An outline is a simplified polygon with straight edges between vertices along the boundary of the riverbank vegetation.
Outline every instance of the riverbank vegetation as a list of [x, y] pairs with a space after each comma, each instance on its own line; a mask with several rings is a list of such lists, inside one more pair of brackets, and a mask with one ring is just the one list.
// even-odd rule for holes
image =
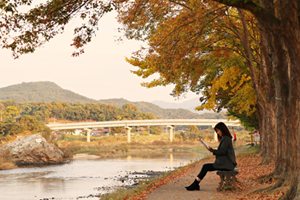
[[[207, 150], [198, 142], [201, 137], [213, 147], [217, 147], [218, 143], [214, 141], [213, 130], [211, 127], [207, 129], [199, 130], [195, 127], [193, 128], [189, 128], [185, 131], [179, 130], [175, 131], [175, 136], [171, 143], [169, 139], [169, 135], [164, 132], [159, 135], [147, 134], [140, 135], [138, 133], [131, 136], [131, 142], [128, 144], [126, 134], [114, 135], [108, 135], [100, 137], [91, 137], [91, 142], [86, 142], [86, 136], [62, 135], [56, 140], [56, 145], [68, 154], [72, 155], [82, 153], [86, 153], [100, 156], [101, 157], [107, 157], [124, 155], [143, 154], [154, 154], [172, 152], [202, 152]], [[238, 139], [235, 143], [236, 148], [251, 142], [249, 133], [245, 130], [235, 131]], [[191, 131], [195, 129], [195, 132]]]
[[[136, 155], [176, 153], [204, 153], [208, 151], [197, 141], [201, 138], [208, 142], [212, 147], [216, 147], [219, 144], [213, 140], [213, 131], [211, 127], [207, 129], [199, 130], [195, 128], [188, 128], [186, 131], [180, 130], [175, 131], [175, 136], [172, 143], [169, 139], [169, 135], [165, 131], [159, 135], [143, 133], [145, 134], [134, 133], [131, 137], [131, 142], [128, 144], [126, 134], [98, 136], [91, 136], [91, 141], [87, 143], [87, 139], [85, 135], [68, 135], [61, 133], [58, 134], [54, 133], [46, 133], [42, 134], [47, 140], [53, 143], [65, 153], [65, 157], [71, 158], [76, 154], [85, 154], [96, 155], [102, 158], [132, 155]], [[27, 130], [19, 134], [5, 135], [0, 135], [0, 139], [2, 139], [2, 145], [12, 142], [27, 135], [33, 134], [31, 131]], [[250, 142], [249, 135], [245, 130], [235, 131], [238, 139], [234, 144], [238, 147]], [[10, 162], [0, 160], [0, 164]]]
[[9, 169], [17, 168], [17, 166], [11, 159], [8, 152], [0, 152], [0, 170], [4, 170]]
[[[92, 138], [92, 142], [88, 143], [86, 141], [78, 140], [73, 140], [73, 136], [68, 136], [63, 140], [57, 141], [57, 145], [65, 152], [72, 155], [76, 154], [85, 153], [94, 155], [98, 155], [100, 157], [109, 157], [131, 155], [154, 154], [158, 154], [174, 152], [178, 152], [182, 153], [189, 152], [202, 152], [206, 150], [199, 142], [195, 141], [187, 141], [177, 140], [170, 142], [167, 135], [150, 135], [148, 136], [131, 136], [132, 143], [127, 143], [127, 137], [123, 136], [108, 136], [96, 138]], [[84, 137], [80, 137], [84, 140], [87, 139]]]
[[[64, 151], [67, 157], [71, 157], [76, 154], [83, 153], [97, 155], [101, 157], [106, 157], [135, 154], [150, 154], [172, 152], [182, 152], [191, 151], [200, 152], [204, 150], [198, 142], [200, 138], [214, 146], [214, 131], [212, 127], [183, 126], [177, 126], [174, 130], [174, 135], [173, 142], [169, 142], [169, 134], [165, 126], [137, 127], [132, 127], [131, 134], [131, 143], [127, 143], [127, 135], [123, 128], [117, 128], [111, 129], [105, 134], [95, 136], [91, 136], [91, 142], [87, 142], [86, 132], [84, 131], [79, 135], [74, 135], [74, 130], [59, 131], [53, 132], [42, 122], [38, 121], [36, 117], [29, 115], [23, 115], [16, 119], [14, 115], [13, 101], [6, 101], [5, 115], [3, 121], [0, 121], [0, 145], [4, 145], [12, 142], [24, 136], [32, 134], [38, 133]], [[237, 145], [241, 145], [250, 142], [250, 135], [242, 127], [231, 130], [238, 136]], [[67, 120], [62, 120], [56, 119], [56, 123], [70, 123], [75, 121]]]
[[[261, 191], [257, 190], [259, 189], [270, 186], [275, 183], [267, 183], [260, 178], [268, 174], [274, 170], [274, 164], [263, 165], [261, 164], [262, 156], [258, 152], [259, 146], [251, 146], [246, 151], [242, 152], [237, 155], [237, 160], [239, 167], [239, 173], [237, 176], [239, 191], [227, 191], [224, 193], [222, 193], [222, 199], [241, 199], [246, 200], [255, 199], [259, 200], [268, 199], [277, 199], [284, 195], [286, 191], [285, 189], [278, 190], [270, 192]], [[128, 200], [139, 199], [143, 199], [146, 195], [150, 193], [157, 188], [162, 185], [168, 184], [172, 180], [180, 176], [184, 176], [186, 172], [195, 166], [199, 161], [197, 161], [190, 164], [169, 172], [162, 176], [155, 179], [150, 180], [142, 182], [139, 186], [133, 189], [118, 189], [111, 193], [105, 194], [101, 196], [101, 200], [122, 200], [126, 199]], [[221, 193], [216, 191], [215, 195], [217, 196]]]

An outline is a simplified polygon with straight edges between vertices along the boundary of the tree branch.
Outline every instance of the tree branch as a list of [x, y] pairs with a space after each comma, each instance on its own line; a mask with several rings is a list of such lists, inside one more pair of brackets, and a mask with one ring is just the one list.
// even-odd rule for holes
[[246, 2], [243, 0], [236, 1], [230, 0], [213, 0], [213, 1], [238, 8], [250, 11], [257, 19], [260, 23], [264, 24], [264, 26], [270, 28], [268, 29], [273, 29], [272, 27], [276, 26], [277, 27], [280, 23], [280, 21], [273, 13], [269, 12], [265, 9], [252, 1], [246, 1]]

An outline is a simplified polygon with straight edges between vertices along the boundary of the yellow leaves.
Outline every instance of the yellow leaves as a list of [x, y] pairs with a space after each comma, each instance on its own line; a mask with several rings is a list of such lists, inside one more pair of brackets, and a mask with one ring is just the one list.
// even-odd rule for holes
[[206, 95], [207, 99], [204, 105], [201, 105], [196, 108], [196, 110], [201, 110], [205, 109], [210, 110], [215, 110], [215, 108], [219, 106], [223, 103], [225, 107], [224, 102], [231, 107], [232, 111], [240, 113], [240, 114], [245, 113], [249, 115], [253, 114], [256, 110], [255, 107], [257, 100], [256, 94], [251, 85], [251, 80], [250, 76], [244, 73], [239, 67], [235, 66], [231, 66], [226, 68], [218, 75], [213, 78], [209, 83], [210, 87], [206, 90]]
[[125, 61], [131, 64], [131, 65], [141, 67], [141, 63], [138, 59], [134, 59], [130, 58], [132, 59], [125, 57]]
[[207, 109], [205, 110], [210, 110], [217, 111], [214, 109], [216, 104], [217, 103], [214, 95], [212, 96], [209, 98], [208, 97], [208, 101], [203, 105], [201, 105], [195, 108], [195, 110], [202, 110]]
[[249, 115], [250, 115], [256, 111], [255, 106], [257, 101], [257, 97], [254, 90], [249, 83], [242, 86], [231, 99], [230, 102], [231, 103], [236, 105], [238, 105], [233, 108], [233, 111], [238, 111], [241, 115], [241, 113], [245, 112]]
[[19, 111], [17, 107], [13, 106], [7, 106], [3, 113], [4, 115], [9, 117], [18, 116], [19, 115]]
[[118, 121], [122, 120], [122, 117], [118, 115], [116, 117], [117, 122]]
[[241, 75], [238, 67], [230, 67], [232, 68], [225, 69], [220, 77], [217, 77], [213, 80], [212, 85], [211, 91], [215, 91], [216, 94], [220, 87], [221, 88], [224, 90], [228, 90], [229, 88], [231, 89], [229, 94], [231, 95], [235, 93], [244, 82], [245, 81], [247, 80], [247, 75], [245, 74]]

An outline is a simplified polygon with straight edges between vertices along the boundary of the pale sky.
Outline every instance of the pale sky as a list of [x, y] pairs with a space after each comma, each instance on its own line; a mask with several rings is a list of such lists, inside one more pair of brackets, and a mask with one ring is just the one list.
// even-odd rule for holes
[[85, 53], [75, 58], [70, 56], [75, 49], [69, 45], [72, 43], [73, 29], [76, 25], [74, 21], [66, 27], [65, 32], [53, 39], [42, 47], [37, 49], [35, 53], [21, 56], [18, 60], [14, 60], [9, 50], [1, 49], [0, 51], [1, 65], [0, 88], [24, 82], [50, 81], [55, 83], [64, 89], [70, 90], [81, 95], [97, 100], [101, 99], [122, 98], [132, 101], [143, 101], [150, 102], [155, 100], [178, 103], [192, 99], [199, 96], [191, 92], [187, 94], [179, 100], [175, 100], [170, 94], [174, 86], [173, 85], [166, 87], [159, 87], [148, 89], [141, 86], [140, 83], [146, 81], [129, 71], [138, 69], [125, 61], [125, 57], [130, 57], [132, 52], [139, 49], [142, 43], [135, 41], [126, 40], [120, 44], [116, 40], [120, 35], [116, 28], [120, 26], [115, 19], [115, 15], [111, 13], [105, 16], [100, 21], [99, 26], [99, 30], [96, 37], [92, 39], [92, 42], [86, 46]]

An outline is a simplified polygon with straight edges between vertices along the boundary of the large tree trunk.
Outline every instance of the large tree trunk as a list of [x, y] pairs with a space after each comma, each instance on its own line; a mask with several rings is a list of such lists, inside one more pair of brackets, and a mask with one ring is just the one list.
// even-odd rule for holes
[[[268, 139], [266, 142], [268, 146], [266, 148], [268, 149], [263, 156], [262, 164], [266, 164], [272, 162], [277, 159], [278, 149], [276, 141], [277, 137], [276, 132], [277, 127], [276, 124], [276, 116], [275, 93], [275, 87], [273, 79], [272, 70], [272, 58], [269, 56], [272, 55], [272, 49], [266, 44], [268, 44], [264, 36], [264, 32], [260, 31], [261, 37], [260, 36], [261, 44], [260, 42], [261, 56], [261, 63], [260, 67], [261, 77], [261, 85], [265, 92], [265, 97], [266, 105], [265, 114], [264, 123], [266, 127], [265, 130], [266, 132], [264, 133]], [[260, 30], [263, 30], [261, 26]]]
[[266, 164], [273, 163], [276, 158], [277, 147], [276, 140], [276, 119], [274, 110], [273, 106], [272, 108], [270, 103], [265, 114], [265, 129], [266, 141], [262, 162], [261, 164]]
[[[244, 13], [241, 9], [238, 9], [241, 20], [243, 25], [244, 35], [244, 47], [249, 68], [252, 82], [252, 86], [257, 94], [259, 114], [260, 120], [259, 125], [260, 125], [259, 129], [261, 136], [261, 142], [260, 149], [263, 156], [262, 164], [267, 164], [275, 161], [276, 155], [276, 151], [277, 147], [276, 142], [276, 123], [275, 110], [274, 97], [275, 93], [274, 86], [274, 82], [272, 79], [272, 68], [271, 61], [268, 57], [268, 49], [266, 45], [266, 41], [262, 36], [261, 41], [261, 45], [263, 46], [261, 56], [262, 58], [260, 66], [260, 75], [258, 78], [255, 68], [254, 64], [252, 60], [251, 48], [250, 46], [248, 29], [245, 18]], [[262, 88], [264, 91], [263, 93]]]
[[[294, 168], [295, 173], [298, 173], [294, 176], [298, 178], [297, 181], [297, 189], [295, 197], [295, 199], [300, 199], [300, 153], [299, 149], [300, 145], [300, 139], [299, 141], [300, 135], [300, 124], [299, 120], [298, 120], [296, 128], [297, 132], [296, 133], [296, 138], [295, 142], [296, 150], [295, 155], [297, 159], [295, 162], [295, 170]], [[300, 119], [300, 94], [298, 90], [297, 97], [298, 95], [297, 102], [297, 108], [296, 106], [297, 114], [296, 112], [297, 119]], [[298, 87], [300, 85], [299, 81], [298, 83]], [[300, 72], [298, 72], [298, 76], [300, 73]]]
[[[270, 123], [266, 123], [270, 131], [266, 133], [271, 137], [277, 138], [273, 141], [274, 145], [274, 148], [276, 148], [276, 152], [272, 152], [275, 154], [274, 161], [275, 159], [275, 169], [272, 173], [273, 176], [281, 175], [285, 170], [286, 163], [285, 142], [286, 140], [284, 136], [285, 130], [284, 126], [284, 116], [278, 108], [282, 108], [280, 95], [278, 95], [280, 87], [280, 80], [278, 80], [278, 76], [273, 76], [278, 66], [283, 66], [279, 64], [279, 62], [275, 48], [275, 43], [280, 46], [280, 41], [276, 40], [272, 34], [267, 30], [265, 28], [262, 23], [261, 28], [261, 50], [262, 60], [263, 66], [261, 70], [264, 75], [263, 79], [265, 82], [266, 99], [269, 103], [269, 108], [267, 111], [270, 118]], [[279, 121], [283, 122], [278, 124]]]
[[[299, 94], [300, 58], [299, 24], [298, 17], [298, 6], [296, 1], [287, 0], [285, 1], [279, 1], [278, 8], [280, 15], [281, 24], [279, 32], [282, 35], [274, 33], [275, 39], [279, 39], [281, 43], [280, 45], [275, 42], [276, 53], [279, 59], [280, 65], [274, 67], [275, 75], [278, 76], [279, 81], [277, 93], [280, 99], [277, 99], [278, 113], [278, 125], [283, 128], [279, 129], [277, 134], [279, 134], [286, 137], [286, 168], [284, 177], [290, 184], [290, 189], [282, 199], [294, 199], [299, 193], [300, 188], [298, 188], [299, 180], [299, 172], [298, 168], [299, 160], [299, 151], [296, 140], [300, 139], [295, 136], [299, 136]], [[280, 131], [283, 131], [284, 135]]]
[[[265, 67], [272, 66], [272, 76], [275, 87], [276, 121], [277, 130], [275, 136], [277, 139], [276, 171], [286, 183], [290, 185], [290, 189], [281, 199], [289, 200], [292, 199], [298, 199], [300, 195], [300, 175], [299, 171], [300, 161], [299, 145], [300, 127], [300, 97], [299, 93], [300, 89], [300, 26], [300, 12], [298, 6], [300, 6], [300, 1], [290, 0], [278, 0], [275, 5], [274, 0], [260, 0], [263, 9], [251, 9], [252, 4], [237, 4], [237, 6], [245, 8], [252, 12], [259, 22], [262, 28], [263, 33], [262, 35], [265, 46], [262, 42], [262, 52], [264, 56]], [[268, 131], [267, 135], [272, 136]], [[268, 143], [268, 136], [265, 137]], [[265, 115], [268, 116], [267, 109]], [[266, 50], [267, 54], [263, 51]]]

